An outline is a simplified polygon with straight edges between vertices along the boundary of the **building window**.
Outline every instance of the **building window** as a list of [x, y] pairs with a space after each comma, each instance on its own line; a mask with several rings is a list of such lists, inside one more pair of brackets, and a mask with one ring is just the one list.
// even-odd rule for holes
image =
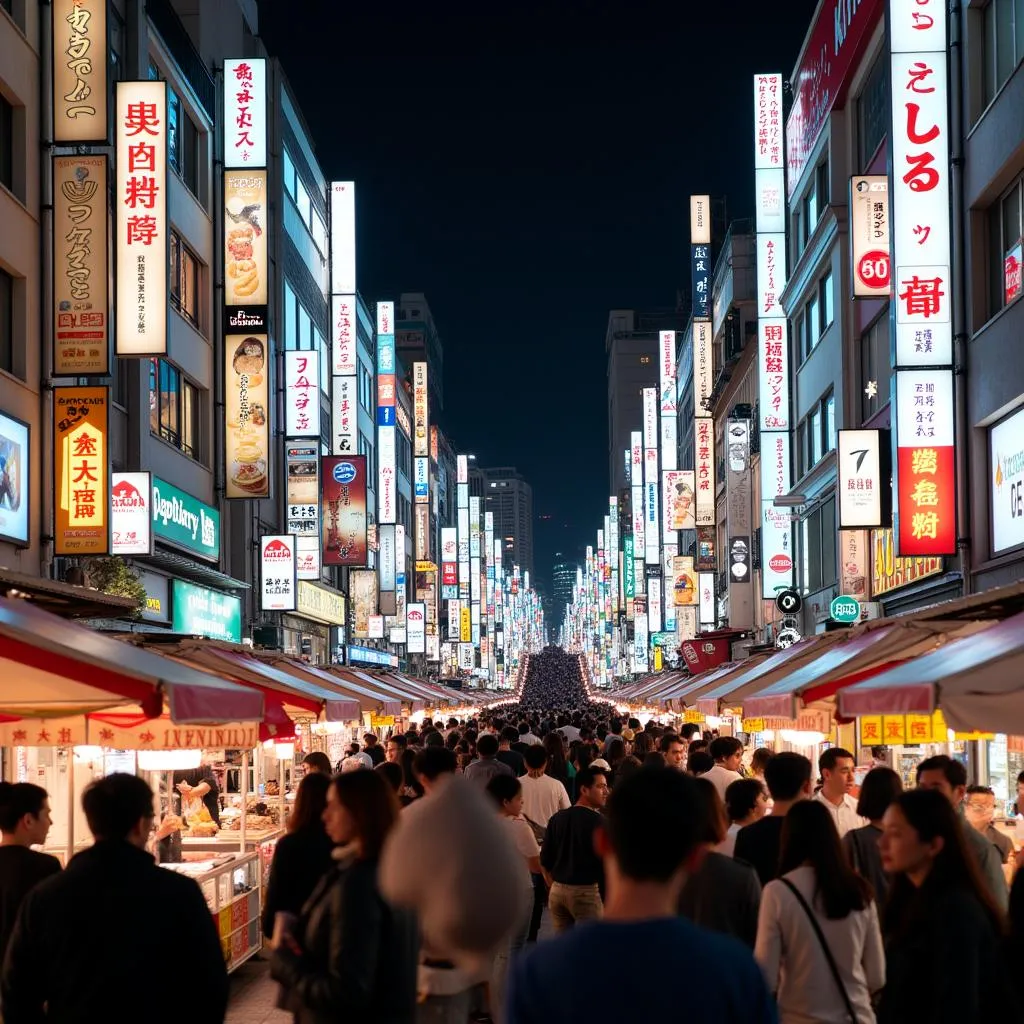
[[801, 477], [815, 467], [827, 453], [836, 449], [836, 426], [834, 394], [830, 392], [816, 404], [806, 417], [797, 425], [797, 440], [798, 472]]
[[992, 317], [1021, 294], [1022, 233], [1022, 179], [1018, 178], [1002, 197], [989, 210], [990, 297], [988, 315]]
[[872, 324], [861, 338], [861, 422], [867, 422], [874, 416], [890, 401], [891, 360], [889, 320], [889, 313], [887, 308]]
[[150, 431], [191, 458], [202, 461], [202, 452], [200, 447], [201, 393], [175, 366], [165, 360], [155, 358], [150, 360]]
[[14, 279], [4, 271], [0, 270], [0, 369], [14, 373], [14, 352], [13, 348], [14, 330]]
[[983, 70], [986, 106], [990, 103], [1024, 56], [1024, 0], [990, 0], [984, 11], [984, 43]]
[[14, 162], [13, 158], [14, 142], [14, 108], [0, 95], [0, 184], [13, 192], [13, 170]]
[[358, 361], [358, 380], [359, 402], [364, 411], [373, 416], [374, 401], [373, 388], [373, 375], [365, 366], [362, 361]]
[[285, 189], [295, 205], [300, 217], [307, 227], [317, 247], [322, 254], [326, 254], [326, 229], [318, 212], [313, 208], [307, 188], [298, 174], [294, 161], [285, 147], [283, 162], [283, 173]]
[[831, 497], [818, 508], [809, 514], [800, 524], [797, 534], [797, 541], [799, 548], [797, 563], [800, 568], [801, 584], [804, 595], [814, 593], [836, 582], [836, 522], [834, 497]]
[[189, 249], [177, 233], [172, 230], [170, 236], [170, 292], [172, 305], [185, 318], [198, 328], [200, 324], [199, 301], [199, 263], [197, 258]]
[[802, 356], [806, 359], [817, 345], [820, 338], [820, 308], [818, 295], [814, 292], [805, 306], [804, 315], [805, 328], [804, 330], [805, 346]]
[[[201, 133], [185, 110], [180, 97], [168, 81], [167, 86], [167, 130], [168, 146], [167, 157], [169, 166], [175, 171], [195, 198], [205, 207], [204, 182], [201, 165]], [[151, 60], [149, 66], [149, 79], [154, 80], [165, 80], [156, 64]]]
[[887, 134], [890, 116], [889, 81], [890, 72], [888, 55], [884, 52], [875, 62], [858, 102], [858, 146], [860, 171], [865, 172], [872, 162]]
[[833, 324], [835, 311], [832, 273], [830, 269], [819, 282], [819, 291], [821, 307], [822, 332], [826, 330]]

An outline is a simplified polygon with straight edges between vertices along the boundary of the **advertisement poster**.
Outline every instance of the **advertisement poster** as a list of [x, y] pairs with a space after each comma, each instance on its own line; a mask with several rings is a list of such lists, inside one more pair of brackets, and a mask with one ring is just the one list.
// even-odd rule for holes
[[268, 301], [268, 251], [266, 231], [267, 219], [267, 172], [262, 170], [235, 170], [224, 173], [224, 195], [225, 217], [224, 228], [225, 306], [265, 306]]
[[376, 572], [370, 570], [360, 570], [351, 572], [349, 577], [350, 597], [353, 619], [353, 637], [365, 639], [370, 637], [370, 618], [377, 616], [378, 593]]
[[54, 221], [54, 317], [55, 333], [54, 376], [106, 376], [109, 372], [109, 292], [107, 214], [106, 201], [108, 189], [106, 156], [53, 157]]
[[321, 459], [322, 494], [321, 499], [322, 530], [324, 565], [365, 566], [368, 560], [366, 456], [328, 456]]
[[241, 631], [242, 601], [237, 597], [185, 582], [175, 578], [172, 582], [172, 628], [174, 632], [207, 637], [213, 639], [239, 643], [242, 638]]
[[408, 604], [406, 615], [407, 633], [407, 654], [425, 654], [425, 629], [426, 623], [425, 604], [418, 602]]
[[267, 335], [228, 335], [225, 339], [226, 366], [225, 370], [226, 460], [226, 497], [230, 499], [268, 497], [270, 493], [268, 466], [270, 441], [269, 410], [269, 380]]
[[296, 609], [296, 575], [295, 538], [291, 536], [265, 536], [260, 539], [261, 583], [261, 606], [264, 611], [290, 611]]
[[295, 535], [317, 535], [319, 530], [319, 445], [314, 443], [288, 443], [286, 447], [287, 495], [287, 513], [288, 533]]
[[109, 552], [109, 525], [108, 516], [109, 492], [108, 411], [109, 389], [105, 387], [54, 388], [54, 395], [55, 545], [56, 555], [101, 555]]
[[117, 555], [148, 555], [152, 553], [152, 478], [148, 472], [114, 473], [111, 478], [111, 553]]
[[676, 607], [684, 607], [696, 604], [698, 600], [698, 579], [694, 567], [694, 558], [676, 555], [673, 559], [673, 582], [674, 602]]
[[662, 472], [663, 488], [663, 509], [664, 517], [663, 528], [666, 534], [681, 530], [696, 530], [695, 511], [695, 493], [694, 470], [667, 470]]
[[0, 412], [0, 537], [19, 545], [27, 545], [29, 541], [29, 496], [30, 492], [29, 465], [29, 425]]

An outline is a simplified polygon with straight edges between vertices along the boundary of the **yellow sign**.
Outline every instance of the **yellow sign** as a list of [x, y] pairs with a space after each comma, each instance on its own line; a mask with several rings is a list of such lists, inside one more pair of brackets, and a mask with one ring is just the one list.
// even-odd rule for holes
[[932, 715], [921, 714], [899, 715], [872, 715], [859, 717], [861, 746], [884, 745], [915, 745], [947, 742], [948, 729], [941, 712], [937, 711]]
[[653, 667], [653, 671], [657, 672], [661, 671], [662, 665], [662, 653], [660, 647], [654, 647]]
[[761, 732], [765, 731], [764, 722], [764, 718], [744, 718], [742, 721], [742, 731], [749, 733]]
[[0, 742], [5, 746], [68, 746], [93, 745], [116, 750], [242, 749], [251, 749], [259, 744], [259, 723], [229, 723], [205, 726], [181, 726], [173, 724], [167, 716], [140, 721], [141, 716], [136, 712], [116, 712], [112, 711], [57, 719], [25, 719], [0, 725]]
[[371, 728], [376, 729], [393, 728], [395, 724], [395, 716], [381, 716], [371, 715]]
[[460, 610], [460, 638], [462, 643], [470, 643], [472, 639], [472, 632], [471, 609], [467, 606], [463, 606]]
[[872, 562], [872, 599], [926, 577], [940, 573], [944, 570], [942, 557], [912, 558], [896, 557], [893, 529], [871, 530]]
[[695, 710], [686, 710], [684, 714], [684, 723], [704, 724], [706, 720], [705, 714]]
[[305, 581], [298, 581], [296, 611], [299, 615], [330, 624], [345, 625], [345, 595], [328, 590]]
[[100, 555], [109, 552], [109, 454], [107, 449], [108, 427], [108, 387], [69, 387], [54, 389], [54, 420], [56, 507], [55, 553], [59, 555]]
[[437, 573], [437, 567], [435, 563], [428, 561], [416, 561], [416, 571], [420, 573]]

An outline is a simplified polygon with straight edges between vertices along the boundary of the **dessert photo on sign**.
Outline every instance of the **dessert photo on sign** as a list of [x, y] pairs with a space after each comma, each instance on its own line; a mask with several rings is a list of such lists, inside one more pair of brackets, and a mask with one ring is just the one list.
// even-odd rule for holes
[[268, 375], [266, 362], [267, 340], [265, 335], [251, 336], [241, 338], [229, 336], [226, 340], [227, 365], [226, 382], [226, 416], [227, 491], [229, 497], [259, 497], [268, 495], [267, 453], [269, 442], [268, 413]]

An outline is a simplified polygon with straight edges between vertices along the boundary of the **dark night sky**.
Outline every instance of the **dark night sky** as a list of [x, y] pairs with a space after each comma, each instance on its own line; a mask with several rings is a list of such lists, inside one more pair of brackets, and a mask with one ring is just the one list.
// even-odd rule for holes
[[605, 331], [610, 308], [671, 308], [679, 290], [688, 291], [688, 195], [699, 191], [727, 197], [730, 218], [752, 215], [752, 75], [760, 70], [790, 74], [816, 0], [694, 2], [519, 0], [513, 4], [314, 0], [260, 0], [261, 33], [271, 54], [280, 57], [301, 105], [326, 177], [356, 180], [359, 289], [370, 302], [408, 291], [425, 291], [446, 353], [444, 427], [462, 450], [474, 451], [484, 464], [515, 464], [534, 488], [535, 530], [537, 576], [544, 581], [554, 553], [593, 543], [608, 494]]

